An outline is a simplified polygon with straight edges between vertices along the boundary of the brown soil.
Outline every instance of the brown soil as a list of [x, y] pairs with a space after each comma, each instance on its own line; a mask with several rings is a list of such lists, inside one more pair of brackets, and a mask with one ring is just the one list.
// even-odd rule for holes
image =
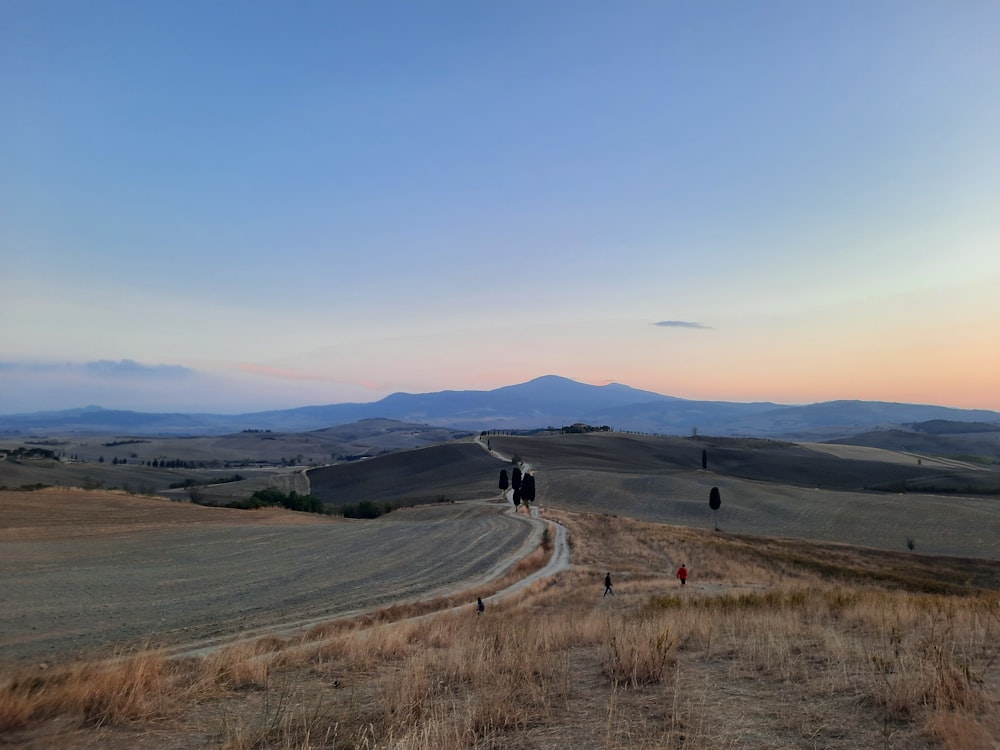
[[99, 656], [140, 646], [183, 650], [203, 644], [298, 627], [402, 600], [425, 598], [486, 580], [523, 552], [535, 532], [528, 521], [497, 505], [434, 506], [397, 511], [371, 522], [349, 521], [276, 509], [241, 511], [98, 491], [50, 489], [33, 492], [0, 492], [0, 601], [16, 605], [0, 608], [0, 665]]

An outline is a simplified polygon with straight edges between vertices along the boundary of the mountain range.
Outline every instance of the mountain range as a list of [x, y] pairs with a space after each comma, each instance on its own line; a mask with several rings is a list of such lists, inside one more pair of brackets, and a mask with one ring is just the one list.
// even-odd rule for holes
[[1000, 429], [1000, 412], [889, 402], [846, 400], [800, 405], [687, 400], [614, 383], [600, 387], [549, 374], [524, 383], [488, 390], [443, 391], [420, 394], [397, 393], [372, 403], [348, 403], [229, 415], [206, 413], [153, 413], [106, 409], [94, 406], [68, 410], [0, 415], [0, 435], [11, 437], [53, 434], [208, 435], [246, 431], [305, 432], [372, 418], [383, 418], [470, 431], [533, 429], [583, 423], [626, 431], [673, 435], [695, 434], [815, 440], [832, 439], [870, 430], [891, 428], [934, 420], [970, 423], [986, 423]]

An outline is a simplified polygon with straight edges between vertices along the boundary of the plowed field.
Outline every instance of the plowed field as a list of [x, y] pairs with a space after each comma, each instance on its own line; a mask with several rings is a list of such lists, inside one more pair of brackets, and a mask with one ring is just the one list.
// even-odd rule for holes
[[280, 510], [240, 511], [110, 493], [63, 490], [0, 493], [0, 664], [96, 656], [139, 645], [180, 648], [302, 625], [393, 602], [425, 598], [484, 580], [511, 561], [528, 543], [533, 530], [525, 518], [507, 513], [505, 505], [447, 504], [400, 510], [373, 521], [347, 521]]

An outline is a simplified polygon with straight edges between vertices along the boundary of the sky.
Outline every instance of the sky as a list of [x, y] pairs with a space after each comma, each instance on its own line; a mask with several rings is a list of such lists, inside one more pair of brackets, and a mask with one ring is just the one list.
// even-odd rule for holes
[[595, 385], [615, 382], [682, 398], [798, 404], [840, 399], [878, 400], [1000, 410], [1000, 3], [991, 0], [681, 1], [503, 0], [342, 2], [0, 0], [0, 414], [97, 405], [144, 411], [240, 412], [379, 399], [391, 393], [498, 388], [552, 373]]

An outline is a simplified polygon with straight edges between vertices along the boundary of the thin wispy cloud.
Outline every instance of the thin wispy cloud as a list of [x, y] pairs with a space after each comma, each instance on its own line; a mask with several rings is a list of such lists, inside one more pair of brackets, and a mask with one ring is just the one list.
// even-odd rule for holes
[[89, 372], [105, 376], [118, 376], [141, 377], [145, 376], [166, 377], [177, 377], [193, 374], [192, 369], [179, 365], [169, 365], [165, 364], [147, 365], [129, 359], [115, 360], [97, 360], [88, 362], [84, 365]]
[[0, 393], [0, 413], [17, 413], [46, 409], [75, 408], [88, 404], [121, 408], [139, 408], [149, 401], [151, 392], [159, 397], [175, 399], [186, 406], [199, 407], [197, 392], [205, 387], [205, 378], [202, 373], [184, 366], [172, 364], [147, 365], [130, 359], [116, 360], [67, 361], [57, 362], [4, 360], [0, 364], [5, 387]]
[[74, 374], [81, 377], [179, 377], [194, 374], [193, 370], [184, 366], [163, 364], [153, 365], [146, 365], [130, 359], [120, 360], [96, 360], [84, 362], [65, 361], [61, 362], [27, 361], [0, 361], [0, 370], [15, 373], [58, 374]]
[[87, 405], [143, 411], [163, 411], [232, 413], [297, 407], [305, 403], [333, 403], [370, 400], [373, 384], [352, 382], [317, 373], [252, 364], [227, 362], [201, 363], [197, 368], [176, 364], [147, 364], [132, 359], [76, 361], [1, 360], [0, 365], [0, 415], [75, 408]]
[[664, 320], [652, 324], [658, 327], [677, 328], [684, 328], [709, 330], [711, 327], [701, 323], [693, 321], [671, 320]]

